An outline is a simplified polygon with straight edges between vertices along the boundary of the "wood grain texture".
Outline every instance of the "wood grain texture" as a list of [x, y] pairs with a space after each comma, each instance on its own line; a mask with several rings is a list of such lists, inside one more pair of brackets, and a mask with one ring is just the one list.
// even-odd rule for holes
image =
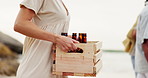
[[67, 76], [90, 76], [95, 77], [97, 73], [100, 69], [102, 66], [102, 61], [100, 61], [102, 55], [102, 51], [100, 50], [102, 46], [102, 42], [96, 41], [90, 41], [87, 43], [79, 43], [75, 45], [83, 50], [83, 53], [71, 53], [63, 52], [60, 48], [56, 47], [56, 51], [53, 57], [54, 57], [55, 63], [54, 65], [53, 63], [53, 74]]

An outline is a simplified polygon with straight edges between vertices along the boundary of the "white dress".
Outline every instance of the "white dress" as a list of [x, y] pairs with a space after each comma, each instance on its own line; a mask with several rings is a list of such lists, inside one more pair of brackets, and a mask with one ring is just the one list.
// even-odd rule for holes
[[[56, 77], [51, 74], [52, 60], [52, 47], [53, 43], [52, 42], [36, 39], [30, 37], [26, 37], [24, 44], [23, 53], [23, 57], [17, 72], [17, 78], [62, 78], [60, 77]], [[59, 34], [62, 32], [66, 32], [68, 31], [69, 23], [69, 16], [68, 12], [66, 8], [61, 0], [25, 0], [20, 4], [34, 11], [36, 15], [33, 19], [32, 21], [40, 28], [45, 31], [57, 34], [61, 35]]]

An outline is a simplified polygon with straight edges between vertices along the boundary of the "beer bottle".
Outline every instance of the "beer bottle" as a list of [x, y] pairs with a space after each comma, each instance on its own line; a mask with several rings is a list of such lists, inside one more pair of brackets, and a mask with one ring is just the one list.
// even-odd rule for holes
[[61, 35], [64, 36], [68, 36], [68, 33], [64, 32], [62, 32]]
[[72, 39], [73, 39], [77, 40], [77, 33], [72, 33]]
[[78, 41], [81, 43], [83, 42], [83, 37], [82, 33], [79, 33]]
[[82, 43], [87, 43], [87, 35], [88, 34], [84, 33], [82, 35]]
[[81, 43], [87, 43], [87, 34], [85, 33], [79, 33], [78, 41]]

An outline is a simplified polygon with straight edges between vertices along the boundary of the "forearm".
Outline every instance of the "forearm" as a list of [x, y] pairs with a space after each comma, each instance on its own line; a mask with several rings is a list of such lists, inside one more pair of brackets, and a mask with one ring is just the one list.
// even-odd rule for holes
[[38, 39], [50, 41], [57, 44], [62, 50], [66, 52], [70, 50], [76, 50], [77, 48], [75, 44], [73, 43], [78, 43], [78, 41], [72, 39], [67, 37], [54, 34], [43, 30], [39, 28], [36, 24], [31, 21], [36, 15], [34, 11], [34, 10], [29, 9], [24, 6], [21, 6], [21, 8], [15, 21], [14, 28], [15, 31], [25, 35], [31, 37]]
[[20, 22], [15, 23], [14, 29], [15, 31], [25, 35], [31, 37], [38, 39], [45, 40], [53, 42], [55, 42], [55, 39], [57, 35], [56, 35], [52, 33], [47, 32], [43, 30], [36, 26], [33, 22], [29, 21], [22, 21], [24, 22], [18, 21]]
[[132, 38], [136, 40], [136, 29], [133, 29], [132, 34]]
[[145, 39], [143, 44], [142, 45], [143, 50], [146, 58], [148, 62], [148, 39]]

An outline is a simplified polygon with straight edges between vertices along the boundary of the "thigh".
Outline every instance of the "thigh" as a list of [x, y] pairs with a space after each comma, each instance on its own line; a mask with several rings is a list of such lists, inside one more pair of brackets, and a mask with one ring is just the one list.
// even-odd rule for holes
[[135, 56], [131, 56], [132, 66], [133, 64], [133, 69], [135, 69]]
[[148, 73], [145, 73], [146, 78], [148, 78]]
[[145, 75], [146, 74], [141, 73], [137, 73], [137, 78], [146, 78]]

